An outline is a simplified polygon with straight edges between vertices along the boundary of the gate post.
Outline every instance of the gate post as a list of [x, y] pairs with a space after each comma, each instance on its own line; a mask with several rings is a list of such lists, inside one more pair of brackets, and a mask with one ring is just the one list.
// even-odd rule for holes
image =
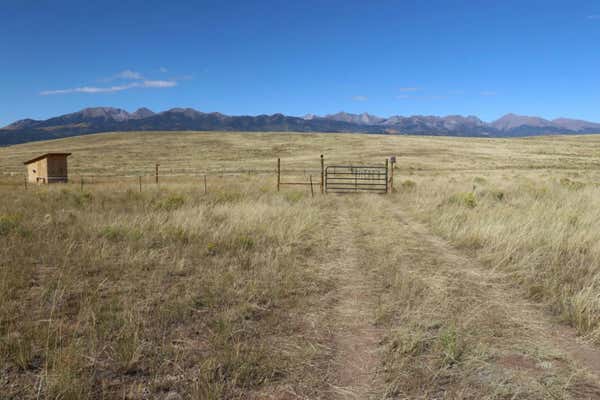
[[325, 193], [324, 192], [324, 158], [323, 154], [320, 155], [321, 169], [321, 194]]
[[394, 178], [395, 160], [395, 156], [390, 159], [391, 163], [390, 180], [390, 192], [393, 193], [394, 193]]
[[385, 174], [386, 188], [385, 192], [387, 195], [388, 191], [388, 160], [386, 157], [385, 164]]
[[279, 193], [280, 189], [280, 158], [278, 158], [277, 161], [277, 190]]

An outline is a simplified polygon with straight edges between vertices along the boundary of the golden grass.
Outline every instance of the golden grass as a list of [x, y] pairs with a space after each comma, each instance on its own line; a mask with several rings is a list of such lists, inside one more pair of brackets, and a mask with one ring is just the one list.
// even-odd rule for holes
[[[353, 230], [347, 245], [354, 247], [355, 265], [372, 291], [365, 294], [373, 323], [383, 330], [381, 365], [385, 386], [376, 392], [399, 398], [585, 398], [596, 389], [550, 339], [537, 337], [546, 329], [522, 298], [544, 304], [591, 341], [600, 342], [600, 240], [598, 198], [600, 138], [593, 136], [522, 139], [475, 139], [370, 135], [162, 132], [102, 134], [0, 148], [0, 398], [162, 398], [174, 390], [185, 398], [331, 398], [335, 375], [335, 304], [342, 280], [322, 267], [332, 261], [332, 242], [346, 238], [334, 222], [345, 217]], [[326, 163], [382, 163], [390, 154], [398, 157], [393, 196], [311, 196], [307, 188], [275, 190], [275, 159], [282, 157], [283, 180], [306, 180], [310, 174], [318, 182], [320, 154], [325, 154]], [[69, 151], [70, 184], [23, 189], [23, 160], [47, 151]], [[152, 184], [155, 162], [161, 163], [161, 185]], [[437, 242], [436, 235], [453, 243], [461, 252]], [[201, 175], [208, 175], [208, 193], [204, 195]], [[489, 276], [478, 270], [478, 265], [488, 266]], [[144, 176], [141, 193], [136, 177]], [[86, 178], [80, 191], [79, 176]]]
[[452, 240], [457, 245], [475, 252], [492, 267], [506, 271], [525, 288], [531, 298], [547, 302], [582, 334], [587, 335], [596, 341], [600, 340], [600, 305], [598, 301], [600, 269], [600, 231], [597, 226], [600, 216], [596, 201], [600, 195], [600, 189], [592, 179], [585, 175], [572, 179], [561, 177], [563, 173], [554, 177], [536, 179], [516, 177], [508, 181], [496, 178], [480, 179], [471, 186], [468, 182], [454, 183], [439, 179], [418, 184], [418, 189], [404, 194], [405, 198], [436, 231]]
[[[233, 397], [276, 382], [288, 382], [309, 393], [319, 387], [318, 375], [310, 379], [314, 353], [304, 349], [320, 339], [295, 334], [304, 324], [301, 316], [315, 295], [329, 287], [306, 261], [318, 239], [319, 209], [307, 206], [309, 200], [274, 196], [263, 193], [265, 181], [253, 181], [205, 196], [189, 186], [187, 190], [166, 188], [139, 193], [115, 187], [81, 192], [74, 187], [56, 186], [12, 194], [1, 205], [0, 294], [0, 358], [18, 377], [3, 394], [34, 398], [39, 391], [47, 398], [80, 398], [99, 395], [111, 397], [142, 396], [137, 391], [145, 389], [155, 393], [177, 388], [182, 395], [210, 398]], [[305, 370], [302, 382], [294, 382], [289, 370]]]

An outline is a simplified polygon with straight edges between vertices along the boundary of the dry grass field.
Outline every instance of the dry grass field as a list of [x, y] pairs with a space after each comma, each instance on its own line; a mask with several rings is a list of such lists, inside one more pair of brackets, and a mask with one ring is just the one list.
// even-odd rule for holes
[[[0, 148], [0, 399], [599, 399], [600, 387], [600, 136], [543, 137], [526, 139], [477, 139], [368, 135], [169, 132], [103, 134]], [[276, 192], [276, 157], [282, 158], [283, 181], [319, 180], [319, 155], [324, 153], [326, 164], [374, 164], [396, 154], [395, 192], [387, 195], [311, 195], [306, 186], [288, 187]], [[68, 151], [71, 183], [25, 188], [23, 161], [46, 151]], [[154, 164], [160, 163], [160, 185], [154, 184]], [[204, 193], [203, 176], [207, 175], [208, 193]]]

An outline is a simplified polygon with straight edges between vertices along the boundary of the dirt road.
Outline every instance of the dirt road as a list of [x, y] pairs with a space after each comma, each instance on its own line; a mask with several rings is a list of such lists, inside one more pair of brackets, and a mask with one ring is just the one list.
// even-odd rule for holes
[[331, 398], [348, 399], [393, 398], [561, 398], [594, 399], [600, 396], [600, 350], [594, 346], [580, 342], [571, 330], [555, 319], [543, 306], [530, 302], [508, 276], [488, 268], [475, 257], [463, 253], [432, 232], [389, 197], [366, 196], [354, 197], [340, 197], [328, 227], [330, 259], [322, 266], [336, 283], [334, 304], [331, 309], [332, 339], [335, 355], [332, 364]]

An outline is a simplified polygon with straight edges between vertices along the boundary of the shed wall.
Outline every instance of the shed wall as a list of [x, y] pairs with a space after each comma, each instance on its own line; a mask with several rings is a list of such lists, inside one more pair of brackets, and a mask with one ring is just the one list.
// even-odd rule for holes
[[28, 181], [31, 183], [48, 183], [48, 174], [47, 159], [42, 159], [35, 162], [31, 163], [27, 165], [28, 177]]
[[47, 159], [47, 170], [48, 182], [65, 182], [68, 180], [67, 171], [67, 158], [63, 156], [49, 156]]

